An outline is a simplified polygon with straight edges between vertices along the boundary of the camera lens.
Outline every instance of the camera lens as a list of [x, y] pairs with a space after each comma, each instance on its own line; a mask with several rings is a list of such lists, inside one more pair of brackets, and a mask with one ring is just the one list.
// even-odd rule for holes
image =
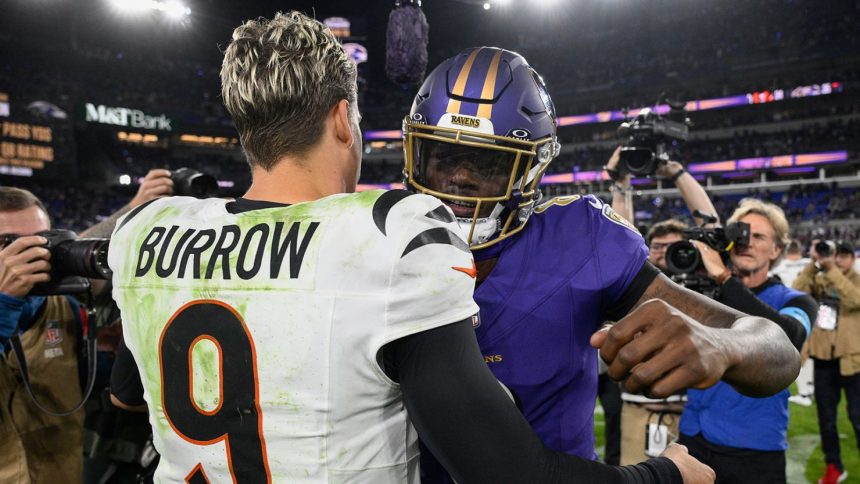
[[693, 244], [688, 241], [677, 241], [667, 247], [665, 256], [667, 265], [670, 272], [677, 274], [685, 274], [694, 272], [701, 266], [701, 257], [699, 252]]
[[828, 257], [832, 254], [832, 248], [831, 244], [827, 241], [820, 241], [815, 244], [815, 251], [819, 256]]
[[213, 176], [209, 175], [187, 167], [184, 167], [173, 171], [171, 178], [174, 183], [174, 194], [178, 196], [191, 196], [197, 198], [207, 198], [217, 196], [219, 189], [217, 181]]
[[52, 266], [55, 273], [60, 276], [79, 276], [97, 279], [108, 279], [112, 278], [112, 272], [107, 264], [107, 256], [109, 239], [87, 239], [65, 240], [55, 244], [52, 249]]
[[654, 153], [651, 149], [644, 147], [624, 147], [620, 153], [620, 160], [627, 172], [639, 176], [652, 174], [656, 169], [656, 161], [654, 158]]

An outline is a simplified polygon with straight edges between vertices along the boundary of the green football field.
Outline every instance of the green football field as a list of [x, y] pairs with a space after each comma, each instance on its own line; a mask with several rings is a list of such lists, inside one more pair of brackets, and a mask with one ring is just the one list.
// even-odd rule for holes
[[[819, 437], [815, 403], [808, 408], [790, 403], [789, 442], [789, 448], [787, 452], [787, 471], [789, 484], [800, 484], [815, 483], [823, 474], [825, 466]], [[854, 435], [849, 424], [843, 392], [843, 397], [840, 403], [837, 427], [840, 435], [841, 454], [843, 463], [850, 474], [844, 484], [860, 484], [860, 456]], [[604, 449], [604, 428], [603, 413], [598, 402], [595, 411], [596, 452], [602, 457]]]

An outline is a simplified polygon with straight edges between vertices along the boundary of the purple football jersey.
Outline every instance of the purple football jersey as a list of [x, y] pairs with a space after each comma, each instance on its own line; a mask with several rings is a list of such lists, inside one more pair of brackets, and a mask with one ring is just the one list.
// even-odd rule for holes
[[549, 448], [590, 459], [595, 459], [593, 418], [597, 381], [597, 357], [588, 340], [618, 304], [647, 259], [648, 251], [642, 237], [630, 224], [597, 198], [573, 196], [556, 199], [541, 205], [520, 234], [474, 254], [477, 260], [497, 257], [498, 261], [487, 279], [476, 289], [475, 299], [481, 309], [475, 330], [481, 350], [490, 369], [521, 400], [524, 415], [538, 435]]

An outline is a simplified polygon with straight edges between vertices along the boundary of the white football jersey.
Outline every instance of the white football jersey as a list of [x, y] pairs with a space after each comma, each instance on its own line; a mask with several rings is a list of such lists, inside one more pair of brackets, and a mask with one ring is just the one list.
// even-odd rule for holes
[[809, 264], [810, 260], [809, 258], [803, 258], [794, 260], [785, 259], [781, 260], [777, 266], [770, 271], [771, 275], [778, 276], [783, 284], [790, 287], [801, 271]]
[[399, 387], [381, 369], [381, 347], [393, 340], [468, 318], [479, 311], [472, 298], [475, 270], [469, 247], [458, 235], [452, 211], [432, 197], [399, 191], [372, 191], [332, 196], [312, 202], [229, 214], [224, 199], [163, 198], [127, 215], [117, 226], [110, 244], [109, 263], [113, 271], [113, 295], [122, 313], [124, 339], [139, 367], [160, 461], [155, 478], [161, 482], [318, 482], [397, 483], [419, 481], [416, 435], [408, 420]]

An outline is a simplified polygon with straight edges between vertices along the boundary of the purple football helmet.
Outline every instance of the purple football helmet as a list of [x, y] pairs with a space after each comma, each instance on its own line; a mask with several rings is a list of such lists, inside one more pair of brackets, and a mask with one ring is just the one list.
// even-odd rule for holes
[[561, 150], [556, 138], [556, 113], [542, 79], [520, 54], [494, 47], [481, 47], [469, 49], [443, 62], [431, 72], [419, 90], [403, 126], [405, 161], [404, 176], [407, 189], [437, 196], [452, 209], [463, 231], [463, 235], [473, 249], [486, 247], [514, 234], [523, 228], [540, 197], [538, 185], [550, 162]]

